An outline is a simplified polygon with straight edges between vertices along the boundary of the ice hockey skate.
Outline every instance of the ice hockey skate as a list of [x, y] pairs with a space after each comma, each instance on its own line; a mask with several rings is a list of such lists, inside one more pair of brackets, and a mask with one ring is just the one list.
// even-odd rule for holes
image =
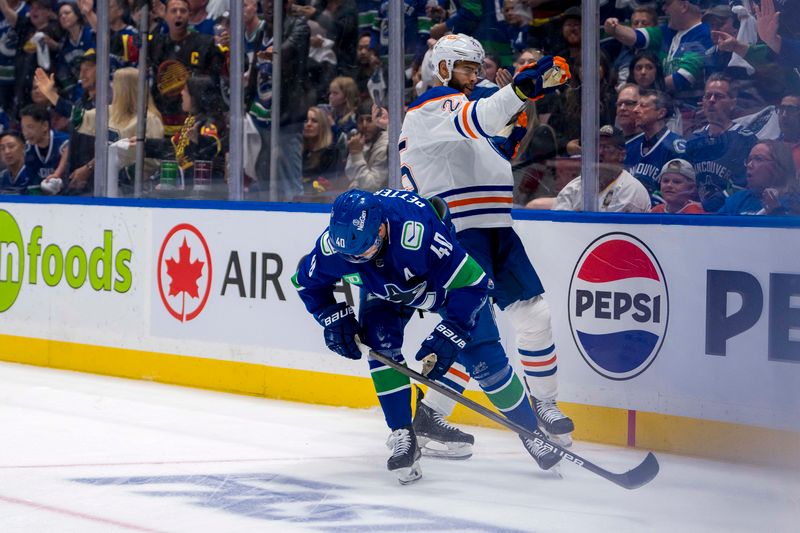
[[422, 477], [421, 467], [419, 462], [421, 454], [416, 438], [413, 427], [409, 425], [398, 429], [391, 433], [387, 441], [387, 447], [392, 450], [392, 454], [387, 462], [387, 469], [397, 474], [399, 482], [404, 485], [411, 483]]
[[472, 446], [474, 442], [474, 437], [449, 424], [439, 412], [423, 403], [424, 392], [417, 386], [417, 396], [416, 411], [413, 421], [413, 427], [417, 437], [417, 442], [424, 456], [431, 457], [458, 460], [464, 460], [472, 457]]
[[551, 447], [538, 444], [535, 440], [520, 436], [525, 448], [534, 459], [542, 470], [549, 470], [557, 465], [561, 461], [561, 456], [553, 451]]
[[555, 399], [543, 400], [539, 400], [531, 394], [530, 398], [537, 420], [540, 429], [555, 443], [567, 447], [572, 445], [572, 433], [574, 430], [574, 422], [560, 410]]

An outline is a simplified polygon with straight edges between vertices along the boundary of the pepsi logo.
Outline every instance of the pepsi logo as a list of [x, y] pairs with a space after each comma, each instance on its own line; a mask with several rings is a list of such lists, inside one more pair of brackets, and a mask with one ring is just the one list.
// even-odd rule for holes
[[574, 341], [584, 360], [598, 373], [612, 380], [626, 380], [636, 377], [647, 369], [655, 359], [662, 345], [667, 329], [669, 314], [669, 301], [667, 284], [662, 270], [652, 251], [639, 239], [627, 233], [609, 233], [598, 238], [585, 249], [574, 270], [569, 289], [569, 322]]

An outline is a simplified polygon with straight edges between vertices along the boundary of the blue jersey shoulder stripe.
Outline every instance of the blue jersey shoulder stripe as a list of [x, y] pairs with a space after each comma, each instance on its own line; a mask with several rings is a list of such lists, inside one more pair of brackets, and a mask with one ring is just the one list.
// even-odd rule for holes
[[489, 214], [509, 214], [510, 216], [511, 210], [509, 206], [504, 208], [486, 208], [460, 212], [456, 213], [451, 213], [451, 218], [454, 219], [466, 217], [471, 216], [475, 216]]
[[408, 106], [409, 109], [418, 107], [430, 100], [451, 94], [454, 95], [463, 93], [449, 87], [443, 86], [433, 87], [421, 95]]
[[472, 105], [471, 114], [472, 120], [479, 134], [484, 137], [490, 137], [486, 133], [481, 127], [478, 121], [476, 110], [478, 103], [476, 102]]

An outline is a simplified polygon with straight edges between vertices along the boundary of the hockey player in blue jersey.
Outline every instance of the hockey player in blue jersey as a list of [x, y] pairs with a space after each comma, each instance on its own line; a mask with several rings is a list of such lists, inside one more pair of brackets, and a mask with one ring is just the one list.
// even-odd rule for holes
[[[324, 339], [329, 349], [347, 358], [359, 359], [361, 355], [356, 336], [371, 348], [402, 362], [403, 331], [416, 308], [440, 313], [442, 319], [423, 343], [416, 355], [417, 361], [436, 354], [436, 364], [427, 376], [434, 380], [441, 379], [458, 356], [490, 400], [505, 416], [531, 430], [537, 429], [536, 417], [525, 397], [524, 387], [505, 356], [487, 298], [492, 281], [455, 238], [453, 228], [439, 217], [447, 210], [441, 202], [439, 212], [426, 200], [410, 192], [384, 189], [375, 193], [354, 190], [341, 194], [333, 204], [329, 227], [317, 240], [312, 252], [304, 257], [292, 281], [307, 309], [324, 329]], [[393, 450], [386, 467], [396, 473], [401, 484], [413, 482], [421, 476], [419, 461], [421, 454], [411, 419], [411, 389], [408, 377], [370, 357], [369, 366], [378, 397], [391, 433], [387, 445]], [[334, 299], [334, 286], [341, 278], [361, 288], [358, 322], [351, 307]], [[526, 449], [543, 469], [549, 469], [560, 460], [559, 456], [540, 447], [528, 439], [522, 439]]]

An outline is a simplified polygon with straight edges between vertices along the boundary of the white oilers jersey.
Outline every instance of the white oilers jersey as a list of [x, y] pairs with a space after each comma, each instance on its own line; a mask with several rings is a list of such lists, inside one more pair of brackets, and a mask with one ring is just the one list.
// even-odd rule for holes
[[452, 215], [452, 220], [458, 231], [470, 228], [506, 227], [512, 225], [511, 212], [514, 185], [510, 162], [490, 143], [490, 138], [498, 134], [523, 106], [510, 84], [489, 97], [470, 102], [464, 94], [451, 88], [441, 86], [430, 89], [411, 104], [404, 120], [399, 142], [399, 147], [403, 187], [416, 192], [424, 197], [438, 196], [447, 202]]

